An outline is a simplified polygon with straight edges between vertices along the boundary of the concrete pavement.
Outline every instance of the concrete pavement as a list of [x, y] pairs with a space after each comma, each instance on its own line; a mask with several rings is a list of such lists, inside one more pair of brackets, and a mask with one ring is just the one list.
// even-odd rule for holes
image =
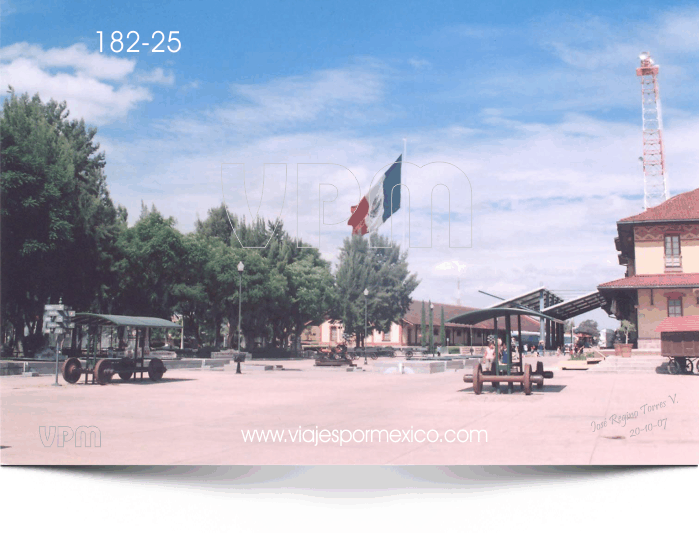
[[[0, 425], [1, 464], [519, 464], [567, 465], [608, 464], [698, 464], [699, 456], [699, 377], [652, 374], [590, 374], [584, 371], [558, 371], [542, 390], [526, 396], [517, 389], [514, 394], [495, 394], [489, 385], [479, 397], [463, 379], [464, 369], [435, 374], [387, 375], [360, 370], [348, 374], [344, 369], [318, 369], [309, 361], [282, 362], [288, 370], [252, 371], [237, 376], [233, 371], [169, 370], [161, 382], [121, 382], [118, 377], [108, 386], [76, 384], [52, 387], [53, 377], [0, 377], [1, 420]], [[77, 447], [70, 434], [82, 426], [95, 426], [99, 431], [101, 446]], [[240, 431], [279, 431], [286, 441], [245, 441]], [[314, 433], [325, 430], [325, 437], [360, 430], [358, 441], [315, 443]], [[400, 440], [391, 443], [386, 436], [393, 429]], [[65, 431], [65, 444], [59, 448], [57, 435]], [[370, 442], [371, 430], [385, 430], [384, 435], [374, 434]], [[623, 421], [623, 417], [636, 413], [636, 418]]]

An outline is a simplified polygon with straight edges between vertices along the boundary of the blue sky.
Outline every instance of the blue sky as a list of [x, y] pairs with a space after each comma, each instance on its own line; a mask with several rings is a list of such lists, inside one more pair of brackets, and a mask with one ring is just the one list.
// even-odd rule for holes
[[[543, 283], [568, 297], [624, 275], [614, 251], [615, 221], [642, 210], [640, 85], [635, 74], [640, 51], [649, 50], [659, 65], [671, 194], [697, 188], [699, 132], [698, 106], [699, 9], [691, 3], [649, 2], [582, 3], [578, 2], [249, 2], [170, 2], [166, 4], [29, 1], [2, 3], [0, 75], [4, 86], [67, 102], [73, 113], [99, 128], [99, 138], [108, 158], [107, 177], [115, 201], [126, 206], [134, 222], [142, 200], [175, 217], [184, 232], [225, 196], [231, 211], [245, 211], [240, 168], [227, 167], [222, 186], [221, 164], [245, 162], [248, 193], [260, 193], [262, 163], [286, 163], [287, 188], [281, 168], [269, 169], [260, 213], [272, 216], [283, 201], [285, 225], [293, 230], [298, 215], [302, 237], [310, 240], [318, 219], [318, 180], [336, 183], [339, 198], [326, 206], [326, 221], [345, 218], [359, 191], [365, 194], [375, 174], [399, 155], [407, 138], [407, 161], [420, 165], [446, 161], [452, 168], [434, 166], [405, 172], [411, 192], [411, 238], [424, 245], [429, 238], [429, 187], [437, 178], [451, 188], [452, 244], [471, 245], [468, 249], [449, 248], [445, 224], [436, 225], [431, 249], [411, 249], [410, 260], [423, 282], [414, 297], [454, 303], [457, 276], [461, 278], [462, 302], [478, 306], [492, 303], [476, 290], [511, 296]], [[109, 35], [114, 30], [139, 33], [140, 53], [111, 53]], [[154, 31], [175, 31], [183, 46], [178, 53], [152, 53]], [[332, 260], [349, 226], [323, 226], [322, 250]], [[437, 190], [432, 200], [435, 222], [448, 221], [448, 198]], [[299, 201], [295, 200], [298, 163], [334, 163], [351, 170], [354, 179], [338, 167], [299, 171]], [[104, 32], [104, 51], [99, 53], [98, 29]], [[321, 190], [322, 200], [332, 200], [333, 192]], [[613, 325], [602, 313], [594, 319]]]

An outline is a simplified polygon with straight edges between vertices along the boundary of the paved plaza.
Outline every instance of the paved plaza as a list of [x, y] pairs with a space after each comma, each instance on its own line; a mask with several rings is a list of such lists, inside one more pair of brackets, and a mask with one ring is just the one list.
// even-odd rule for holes
[[[161, 382], [121, 382], [117, 375], [112, 384], [104, 386], [79, 384], [52, 387], [53, 377], [0, 377], [2, 409], [0, 452], [2, 464], [303, 464], [481, 464], [574, 465], [699, 464], [699, 377], [656, 374], [593, 374], [583, 371], [561, 371], [554, 368], [554, 358], [545, 363], [555, 371], [555, 377], [527, 397], [516, 387], [514, 394], [496, 394], [488, 384], [480, 396], [474, 395], [471, 384], [463, 383], [464, 369], [432, 374], [383, 374], [372, 372], [372, 362], [363, 370], [347, 372], [345, 368], [317, 368], [311, 360], [274, 362], [285, 370], [251, 371], [236, 376], [231, 365], [225, 371], [170, 369]], [[98, 428], [101, 444], [77, 447], [71, 434], [81, 426]], [[286, 441], [244, 441], [242, 431], [282, 431]], [[362, 431], [346, 443], [314, 441], [312, 434], [326, 430], [325, 437]], [[385, 430], [381, 442], [360, 439], [372, 430]], [[66, 430], [63, 447], [58, 446], [60, 430]], [[397, 442], [385, 438], [394, 429]], [[623, 425], [625, 416], [638, 414]]]

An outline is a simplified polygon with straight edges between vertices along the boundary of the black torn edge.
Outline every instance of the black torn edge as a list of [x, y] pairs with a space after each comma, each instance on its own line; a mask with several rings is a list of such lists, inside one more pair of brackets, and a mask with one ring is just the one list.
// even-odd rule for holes
[[3, 488], [8, 491], [3, 499], [3, 510], [17, 520], [24, 518], [35, 529], [44, 526], [62, 527], [70, 531], [80, 525], [80, 532], [95, 528], [97, 533], [110, 526], [120, 530], [127, 528], [154, 528], [172, 533], [254, 533], [254, 529], [242, 527], [248, 522], [241, 521], [236, 514], [232, 524], [225, 524], [215, 510], [195, 507], [190, 504], [185, 510], [182, 506], [176, 506], [169, 500], [161, 501], [139, 494], [130, 495], [123, 498], [117, 498], [97, 487], [57, 480], [51, 477], [42, 477], [3, 470]]
[[[659, 477], [650, 477], [627, 484], [613, 485], [591, 493], [584, 498], [575, 498], [566, 494], [557, 494], [536, 502], [528, 499], [525, 511], [519, 506], [513, 510], [511, 504], [497, 509], [489, 506], [481, 512], [475, 520], [467, 519], [462, 526], [455, 521], [449, 527], [446, 521], [442, 522], [442, 533], [517, 533], [534, 529], [537, 533], [560, 532], [561, 528], [584, 533], [595, 528], [599, 530], [613, 522], [620, 529], [634, 531], [639, 528], [646, 532], [656, 527], [668, 530], [674, 522], [679, 522], [682, 517], [687, 517], [692, 526], [691, 518], [699, 482], [699, 472], [693, 471]], [[689, 502], [687, 509], [682, 505], [685, 500]]]

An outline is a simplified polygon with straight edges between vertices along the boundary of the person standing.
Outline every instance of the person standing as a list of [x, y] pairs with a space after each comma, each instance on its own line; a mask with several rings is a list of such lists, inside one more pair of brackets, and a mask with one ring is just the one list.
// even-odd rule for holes
[[490, 342], [489, 346], [486, 348], [485, 353], [481, 360], [482, 368], [484, 370], [490, 369], [492, 362], [495, 357], [495, 350], [494, 343]]

